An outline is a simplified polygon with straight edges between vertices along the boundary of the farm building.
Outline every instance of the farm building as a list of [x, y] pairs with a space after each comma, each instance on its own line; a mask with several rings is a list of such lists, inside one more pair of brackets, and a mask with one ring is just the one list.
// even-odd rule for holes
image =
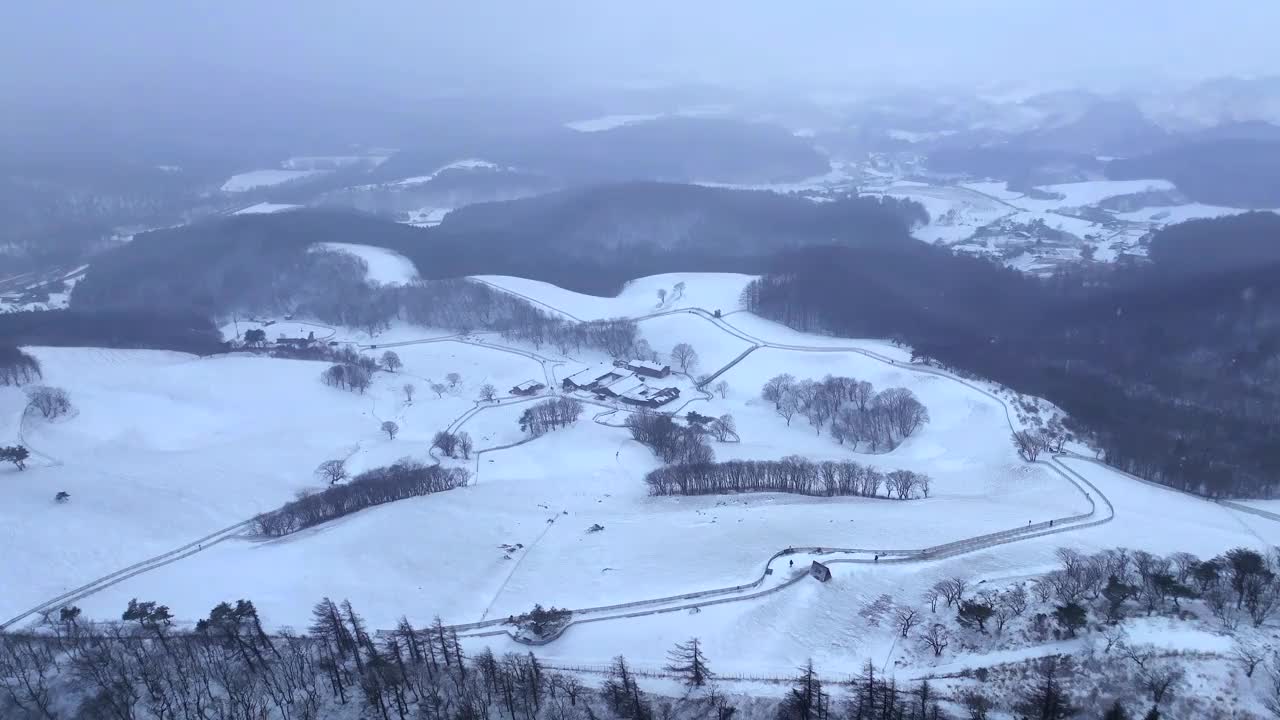
[[597, 366], [578, 371], [565, 378], [562, 382], [562, 387], [566, 390], [593, 390], [610, 385], [626, 377], [625, 372], [605, 366]]
[[622, 402], [633, 405], [655, 408], [670, 402], [679, 397], [680, 393], [678, 389], [673, 387], [659, 388], [654, 388], [641, 384], [618, 395]]
[[671, 370], [669, 365], [665, 365], [653, 362], [641, 360], [631, 360], [626, 363], [625, 367], [638, 375], [655, 378], [664, 378], [670, 375]]
[[545, 385], [535, 380], [530, 379], [523, 382], [510, 389], [511, 394], [525, 396], [532, 395], [545, 388]]
[[831, 574], [829, 567], [817, 561], [813, 561], [810, 567], [809, 572], [810, 575], [821, 582], [826, 582], [830, 580]]

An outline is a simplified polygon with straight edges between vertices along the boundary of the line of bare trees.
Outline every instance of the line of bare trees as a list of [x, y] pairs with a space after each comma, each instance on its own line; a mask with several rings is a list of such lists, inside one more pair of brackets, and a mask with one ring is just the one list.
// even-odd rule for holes
[[675, 464], [656, 469], [645, 475], [651, 495], [702, 495], [753, 492], [780, 492], [822, 497], [848, 496], [879, 497], [905, 500], [928, 495], [931, 483], [929, 475], [906, 470], [897, 470], [887, 473], [850, 461], [813, 462], [798, 456], [791, 456], [775, 461], [734, 461], [694, 464]]
[[42, 371], [39, 361], [34, 357], [15, 346], [5, 345], [0, 345], [0, 386], [16, 386], [25, 384], [42, 378]]
[[909, 389], [891, 388], [877, 393], [871, 383], [853, 378], [828, 375], [819, 381], [809, 380], [797, 381], [791, 374], [781, 374], [767, 381], [761, 391], [762, 398], [773, 403], [777, 414], [785, 419], [789, 425], [796, 414], [804, 417], [819, 435], [825, 427], [839, 443], [851, 445], [854, 450], [865, 449], [871, 452], [891, 451], [930, 419], [927, 409]]
[[519, 419], [520, 429], [534, 437], [576, 423], [583, 411], [583, 406], [578, 400], [567, 397], [559, 397], [536, 403], [524, 410]]
[[344, 484], [334, 484], [321, 491], [304, 495], [276, 510], [259, 515], [255, 520], [256, 531], [262, 535], [278, 537], [342, 517], [368, 507], [413, 497], [421, 496], [465, 486], [470, 476], [466, 469], [431, 466], [408, 459], [403, 459], [392, 465], [366, 471]]

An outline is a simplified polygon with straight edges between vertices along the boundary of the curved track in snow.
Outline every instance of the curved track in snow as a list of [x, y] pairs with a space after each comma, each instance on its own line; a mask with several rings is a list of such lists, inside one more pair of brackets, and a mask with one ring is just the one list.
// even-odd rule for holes
[[[680, 611], [694, 611], [707, 605], [747, 601], [783, 590], [804, 578], [806, 571], [783, 573], [773, 565], [782, 558], [807, 560], [820, 558], [824, 563], [895, 564], [933, 561], [1034, 538], [1074, 531], [1110, 522], [1116, 515], [1114, 506], [1101, 490], [1055, 457], [1035, 463], [1047, 467], [1075, 487], [1088, 500], [1090, 511], [1041, 523], [965, 538], [941, 545], [912, 549], [797, 547], [783, 548], [766, 559], [758, 577], [744, 584], [611, 605], [574, 609], [574, 619], [566, 626]], [[751, 335], [703, 308], [680, 308], [633, 317], [635, 321], [682, 313], [698, 316], [751, 346], [711, 376], [714, 380], [757, 349], [766, 348], [798, 352], [854, 353], [912, 372], [936, 376], [960, 384], [1001, 404], [1011, 431], [1018, 429], [1005, 400], [981, 386], [938, 369], [902, 361], [857, 345], [808, 346], [773, 342]], [[212, 544], [238, 536], [252, 521], [247, 520], [188, 544], [97, 579], [43, 603], [0, 625], [1, 630], [35, 614], [46, 613], [137, 575], [184, 558]], [[367, 350], [439, 342], [457, 342], [525, 356], [542, 364], [551, 396], [557, 394], [553, 367], [563, 362], [527, 350], [453, 336], [365, 346]], [[465, 638], [507, 634], [504, 618], [450, 626]], [[506, 399], [474, 406], [449, 425], [455, 431], [484, 409], [534, 400], [545, 395]], [[482, 280], [484, 284], [525, 299], [575, 321], [574, 315]], [[596, 416], [617, 413], [624, 409], [591, 401], [583, 402], [607, 409]], [[510, 447], [502, 446], [477, 451], [477, 455]], [[1094, 461], [1084, 456], [1072, 455], [1080, 459]]]

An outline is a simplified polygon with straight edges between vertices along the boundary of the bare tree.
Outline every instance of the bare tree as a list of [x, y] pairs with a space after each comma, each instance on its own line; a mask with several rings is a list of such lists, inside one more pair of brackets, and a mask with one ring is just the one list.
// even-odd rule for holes
[[462, 379], [461, 375], [456, 372], [451, 372], [446, 375], [446, 380], [450, 389], [454, 389], [461, 383]]
[[1021, 456], [1028, 462], [1035, 462], [1042, 450], [1046, 449], [1046, 444], [1044, 438], [1041, 434], [1025, 430], [1021, 430], [1013, 433], [1012, 438]]
[[398, 424], [393, 421], [388, 420], [381, 423], [381, 430], [386, 433], [390, 439], [394, 439], [399, 430]]
[[380, 363], [388, 372], [397, 372], [403, 365], [397, 353], [388, 349], [381, 355]]
[[661, 307], [665, 302], [667, 295], [667, 290], [664, 288], [659, 288], [656, 292], [657, 297], [659, 301], [658, 306]]
[[457, 433], [457, 448], [463, 459], [470, 459], [473, 448], [473, 442], [468, 433], [464, 432]]
[[1235, 659], [1241, 663], [1247, 677], [1251, 678], [1258, 665], [1265, 661], [1269, 653], [1264, 649], [1250, 642], [1237, 640], [1232, 654]]
[[933, 623], [921, 637], [921, 645], [930, 648], [933, 652], [935, 657], [940, 657], [950, 642], [951, 635], [948, 629], [943, 625], [939, 623]]
[[447, 386], [441, 383], [435, 382], [430, 383], [430, 389], [436, 394], [438, 399], [442, 397], [444, 393], [448, 390]]
[[788, 389], [783, 394], [775, 406], [777, 414], [784, 418], [789, 426], [793, 417], [800, 410], [800, 402], [795, 393]]
[[479, 391], [479, 396], [481, 400], [486, 402], [493, 401], [497, 395], [496, 387], [491, 384], [485, 383], [487, 384], [482, 385]]
[[698, 356], [695, 350], [690, 344], [682, 342], [674, 346], [671, 352], [671, 357], [680, 367], [682, 372], [688, 373], [690, 369], [698, 364]]
[[28, 407], [38, 410], [44, 419], [53, 419], [66, 414], [71, 410], [71, 403], [68, 395], [64, 389], [46, 386], [30, 386], [25, 389], [29, 400]]
[[672, 289], [673, 297], [673, 301], [679, 299], [683, 296], [686, 285], [683, 281], [674, 284]]
[[939, 587], [939, 583], [935, 583], [934, 585], [926, 589], [922, 596], [923, 599], [930, 604], [930, 611], [936, 613], [937, 608], [937, 604], [942, 595]]
[[723, 400], [726, 397], [729, 386], [727, 382], [722, 379], [715, 384], [714, 389], [720, 396]]
[[348, 478], [348, 472], [345, 465], [345, 460], [339, 459], [333, 459], [321, 463], [314, 472], [316, 477], [326, 481], [330, 484], [334, 484]]
[[911, 607], [899, 607], [895, 613], [895, 618], [896, 626], [902, 638], [907, 638], [911, 630], [923, 621], [922, 617], [916, 609]]
[[958, 604], [962, 601], [968, 586], [967, 581], [959, 577], [951, 577], [935, 583], [935, 586], [946, 601], [948, 608]]
[[780, 374], [767, 381], [763, 387], [761, 394], [764, 399], [775, 404], [775, 408], [779, 405], [787, 389], [794, 385], [795, 379], [791, 374]]
[[407, 383], [402, 386], [402, 390], [405, 396], [407, 403], [412, 404], [413, 397], [416, 392], [416, 387], [411, 383]]

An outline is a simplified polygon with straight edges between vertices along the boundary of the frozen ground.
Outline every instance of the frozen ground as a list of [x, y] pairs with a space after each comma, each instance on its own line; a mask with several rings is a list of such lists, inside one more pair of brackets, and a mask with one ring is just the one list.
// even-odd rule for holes
[[[91, 617], [115, 616], [133, 596], [167, 603], [181, 620], [194, 620], [220, 600], [251, 597], [272, 625], [302, 625], [318, 597], [349, 598], [373, 627], [388, 627], [402, 614], [421, 624], [438, 614], [451, 623], [523, 613], [535, 602], [581, 608], [738, 584], [758, 578], [770, 553], [793, 544], [892, 550], [919, 548], [1089, 510], [1091, 500], [1046, 463], [1027, 465], [1015, 456], [1001, 404], [975, 388], [905, 368], [906, 352], [887, 343], [806, 335], [731, 309], [747, 276], [685, 273], [637, 279], [615, 299], [585, 296], [515, 278], [489, 276], [486, 281], [581, 317], [649, 316], [658, 308], [656, 290], [684, 282], [684, 298], [666, 304], [677, 312], [642, 319], [640, 332], [662, 354], [679, 341], [691, 342], [709, 369], [761, 344], [722, 376], [730, 387], [725, 398], [693, 399], [687, 408], [736, 417], [742, 443], [714, 445], [719, 458], [850, 458], [888, 470], [908, 467], [934, 476], [931, 498], [912, 501], [804, 498], [780, 494], [649, 498], [641, 478], [658, 463], [622, 429], [591, 422], [604, 409], [591, 405], [577, 425], [524, 444], [481, 453], [471, 461], [476, 481], [466, 489], [380, 506], [278, 541], [231, 540], [121, 583], [78, 602]], [[381, 373], [365, 397], [326, 388], [317, 379], [323, 364], [233, 356], [203, 360], [170, 353], [37, 349], [51, 384], [67, 388], [80, 413], [51, 425], [29, 421], [24, 440], [45, 456], [23, 474], [5, 470], [0, 541], [23, 550], [0, 561], [0, 588], [0, 616], [7, 616], [74, 585], [248, 517], [316, 484], [309, 471], [321, 460], [349, 455], [354, 470], [385, 464], [405, 455], [426, 459], [430, 435], [460, 418], [480, 449], [503, 447], [522, 439], [516, 421], [524, 403], [474, 410], [479, 385], [492, 382], [502, 394], [522, 380], [545, 378], [563, 364], [606, 360], [598, 353], [569, 358], [505, 351], [490, 337], [478, 345], [450, 341], [400, 345], [401, 373]], [[538, 653], [551, 662], [601, 664], [620, 652], [640, 666], [660, 667], [671, 644], [697, 634], [722, 671], [788, 672], [809, 656], [828, 672], [855, 672], [865, 658], [929, 667], [930, 660], [898, 647], [888, 619], [874, 624], [865, 613], [883, 594], [911, 603], [939, 577], [956, 574], [998, 584], [1049, 570], [1060, 545], [1091, 551], [1117, 546], [1210, 556], [1236, 545], [1280, 545], [1280, 523], [1135, 480], [1089, 461], [1065, 459], [1060, 470], [1078, 474], [1114, 506], [1115, 521], [914, 565], [833, 564], [833, 582], [804, 581], [760, 598], [656, 615], [578, 625]], [[765, 379], [783, 371], [804, 379], [837, 373], [916, 392], [933, 420], [891, 453], [854, 454], [795, 418], [790, 427], [756, 396]], [[17, 434], [21, 395], [0, 391], [0, 433]], [[441, 334], [398, 325], [376, 340], [383, 345]], [[428, 388], [451, 371], [463, 375], [461, 385], [438, 398]], [[730, 309], [723, 319], [679, 309], [710, 301]], [[995, 661], [961, 649], [948, 654], [946, 664]], [[382, 419], [395, 419], [402, 432], [393, 442], [377, 431]], [[498, 651], [524, 649], [493, 637], [478, 640]], [[406, 404], [400, 387], [408, 380], [419, 388], [413, 405]], [[71, 504], [55, 505], [51, 496], [59, 488], [72, 493]]]
[[344, 252], [354, 255], [364, 260], [368, 266], [367, 279], [372, 282], [385, 285], [408, 284], [418, 279], [417, 269], [408, 258], [394, 251], [384, 248], [359, 244], [331, 242], [324, 242], [317, 245], [326, 249]]
[[236, 174], [229, 178], [221, 187], [221, 191], [232, 193], [249, 191], [257, 188], [272, 186], [296, 180], [323, 173], [325, 171], [313, 170], [262, 169]]

